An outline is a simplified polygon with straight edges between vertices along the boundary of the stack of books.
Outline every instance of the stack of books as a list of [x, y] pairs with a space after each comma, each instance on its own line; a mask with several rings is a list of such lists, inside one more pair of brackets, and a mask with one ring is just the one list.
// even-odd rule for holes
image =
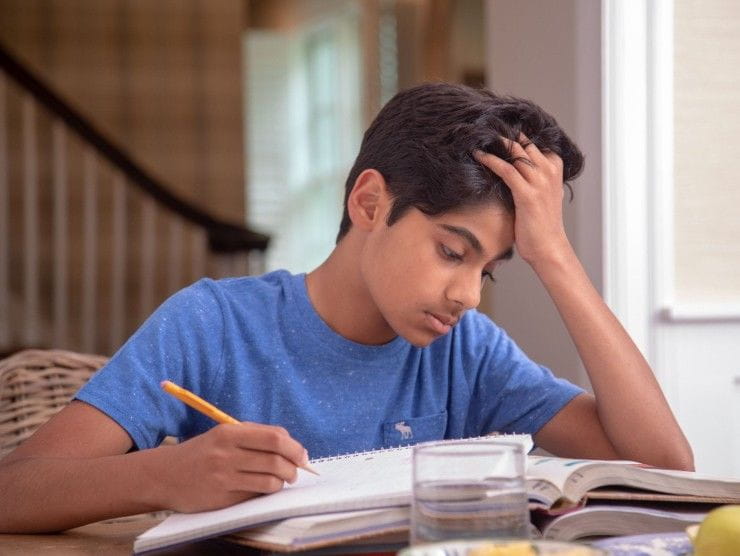
[[[311, 461], [319, 477], [301, 471], [297, 482], [276, 493], [260, 497], [220, 510], [190, 514], [174, 514], [136, 539], [133, 551], [138, 554], [217, 536], [224, 536], [228, 541], [277, 552], [319, 550], [328, 553], [340, 546], [344, 552], [391, 550], [407, 544], [412, 485], [411, 474], [411, 446]], [[555, 540], [574, 540], [586, 538], [681, 531], [691, 524], [700, 522], [708, 511], [720, 504], [740, 502], [740, 479], [713, 477], [697, 473], [657, 469], [627, 461], [576, 460], [552, 457], [528, 456], [527, 482], [534, 535]], [[529, 437], [516, 437], [527, 449], [532, 446]]]

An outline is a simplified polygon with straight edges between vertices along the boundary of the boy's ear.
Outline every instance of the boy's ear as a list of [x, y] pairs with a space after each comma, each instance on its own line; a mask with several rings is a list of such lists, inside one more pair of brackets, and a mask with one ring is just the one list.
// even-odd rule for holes
[[384, 221], [389, 207], [389, 197], [385, 180], [380, 172], [374, 169], [367, 169], [362, 171], [356, 180], [347, 202], [348, 213], [353, 225], [364, 231], [369, 231], [379, 223]]

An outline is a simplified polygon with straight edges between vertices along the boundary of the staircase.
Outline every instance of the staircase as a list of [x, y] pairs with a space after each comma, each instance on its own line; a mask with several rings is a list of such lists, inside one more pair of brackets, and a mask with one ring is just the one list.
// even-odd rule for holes
[[22, 347], [58, 348], [111, 355], [163, 300], [184, 286], [204, 276], [218, 277], [258, 273], [264, 270], [264, 254], [270, 238], [243, 226], [219, 219], [171, 193], [174, 189], [144, 170], [121, 146], [102, 134], [88, 118], [62, 98], [0, 44], [0, 270], [0, 355]]

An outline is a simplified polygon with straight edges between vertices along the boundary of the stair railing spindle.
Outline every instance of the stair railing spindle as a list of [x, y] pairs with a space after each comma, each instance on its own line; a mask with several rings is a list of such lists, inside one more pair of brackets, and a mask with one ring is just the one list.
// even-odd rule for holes
[[141, 267], [140, 290], [140, 321], [143, 321], [153, 309], [154, 301], [155, 264], [156, 248], [156, 204], [149, 198], [145, 198], [142, 202], [141, 243]]
[[113, 188], [112, 241], [111, 282], [111, 297], [110, 340], [109, 353], [114, 353], [124, 340], [125, 331], [126, 259], [126, 187], [124, 175], [118, 173], [114, 179]]
[[182, 221], [175, 215], [171, 213], [169, 215], [170, 220], [169, 224], [168, 253], [168, 263], [167, 286], [168, 291], [172, 292], [176, 291], [184, 285], [182, 281], [183, 249], [183, 230]]
[[83, 163], [84, 168], [83, 189], [83, 253], [82, 328], [82, 346], [84, 351], [88, 353], [95, 353], [95, 348], [97, 321], [96, 309], [97, 305], [97, 272], [98, 268], [97, 245], [97, 161], [94, 153], [86, 148]]
[[56, 120], [53, 124], [52, 133], [53, 165], [53, 253], [53, 286], [52, 290], [53, 322], [53, 338], [54, 346], [67, 346], [68, 336], [69, 308], [68, 299], [68, 217], [68, 175], [66, 141], [66, 129], [62, 122]]
[[9, 252], [9, 217], [10, 213], [9, 204], [8, 171], [7, 110], [6, 100], [7, 96], [7, 83], [4, 74], [0, 73], [0, 346], [5, 346], [11, 344], [10, 324], [12, 317], [10, 313], [10, 291], [9, 274], [10, 259]]
[[25, 94], [22, 103], [23, 171], [23, 191], [24, 271], [23, 279], [24, 287], [24, 343], [29, 346], [36, 346], [39, 339], [40, 312], [39, 271], [39, 232], [38, 159], [38, 151], [36, 127], [36, 107], [32, 97]]

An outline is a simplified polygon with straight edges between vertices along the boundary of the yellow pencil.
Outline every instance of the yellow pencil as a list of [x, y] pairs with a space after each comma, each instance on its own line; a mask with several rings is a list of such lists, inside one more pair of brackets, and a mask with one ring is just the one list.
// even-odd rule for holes
[[[179, 386], [168, 380], [160, 382], [161, 386], [165, 391], [194, 409], [198, 411], [220, 423], [233, 424], [240, 424], [240, 422], [195, 394]], [[314, 475], [320, 475], [308, 465], [298, 466]]]

